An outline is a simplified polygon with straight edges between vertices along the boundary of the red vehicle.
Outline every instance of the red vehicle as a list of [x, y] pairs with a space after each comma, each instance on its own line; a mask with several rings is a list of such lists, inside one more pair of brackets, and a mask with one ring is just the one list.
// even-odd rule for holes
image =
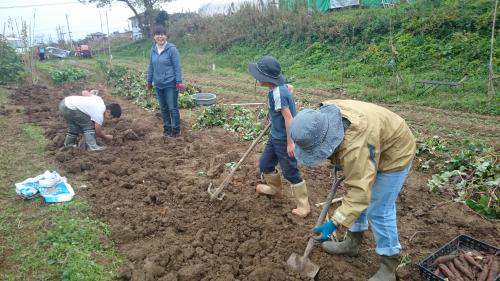
[[77, 47], [77, 51], [80, 57], [83, 58], [90, 58], [91, 56], [91, 50], [89, 46], [87, 45], [79, 45], [81, 46]]

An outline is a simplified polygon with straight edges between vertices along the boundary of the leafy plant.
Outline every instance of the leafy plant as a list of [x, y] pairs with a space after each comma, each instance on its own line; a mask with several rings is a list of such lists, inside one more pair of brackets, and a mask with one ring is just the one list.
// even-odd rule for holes
[[182, 108], [187, 109], [196, 107], [196, 105], [195, 101], [191, 98], [191, 94], [188, 92], [182, 92], [184, 93], [179, 93], [179, 101], [178, 99], [179, 108]]
[[[485, 195], [481, 195], [478, 200], [468, 199], [465, 201], [468, 206], [476, 211], [485, 215], [488, 217], [492, 218], [497, 219], [500, 211], [498, 207], [494, 208], [495, 200], [493, 197]], [[496, 198], [496, 204], [498, 204], [498, 198]], [[497, 183], [497, 187], [498, 189], [498, 185]]]
[[187, 83], [185, 92], [179, 94], [179, 107], [182, 108], [187, 108], [187, 109], [196, 107], [196, 103], [191, 97], [191, 95], [197, 93], [201, 92], [201, 89], [193, 85]]
[[253, 111], [247, 109], [240, 106], [228, 107], [225, 108], [217, 105], [213, 105], [206, 108], [198, 117], [196, 121], [193, 125], [194, 129], [208, 128], [216, 126], [222, 126], [225, 130], [238, 133], [242, 136], [243, 140], [254, 140], [262, 131], [261, 122], [264, 118], [266, 114], [264, 110], [260, 109]]
[[225, 113], [223, 107], [216, 105], [211, 105], [203, 110], [203, 111], [197, 118], [195, 122], [192, 126], [195, 130], [196, 129], [208, 128], [216, 126], [221, 126], [225, 123], [226, 119]]
[[67, 81], [71, 81], [82, 80], [86, 79], [88, 75], [87, 71], [83, 69], [76, 68], [70, 67], [72, 68], [58, 69], [57, 68], [49, 70], [49, 75], [52, 80], [58, 83], [62, 83]]
[[449, 150], [446, 144], [443, 139], [436, 135], [435, 134], [432, 138], [424, 140], [418, 140], [417, 142], [416, 155], [419, 156], [427, 155], [436, 156], [437, 153], [447, 152]]
[[429, 169], [435, 164], [437, 160], [440, 160], [440, 155], [448, 151], [449, 150], [448, 146], [443, 139], [436, 135], [432, 137], [424, 140], [420, 138], [417, 140], [416, 153], [417, 158], [419, 162], [421, 168], [425, 170]]
[[146, 73], [134, 71], [128, 68], [120, 66], [115, 66], [111, 67], [106, 61], [98, 61], [98, 65], [102, 72], [105, 73], [107, 82], [113, 89], [112, 94], [127, 97], [132, 100], [136, 104], [148, 110], [159, 110], [159, 105], [156, 99], [152, 93], [146, 89], [145, 83], [146, 79]]
[[[500, 164], [497, 160], [497, 157], [491, 148], [487, 148], [484, 144], [477, 142], [466, 140], [463, 145], [462, 149], [451, 156], [443, 164], [439, 165], [439, 172], [433, 175], [427, 184], [431, 191], [447, 191], [454, 195], [455, 200], [463, 202], [476, 211], [490, 218], [497, 219], [500, 214]], [[432, 151], [432, 149], [425, 149], [425, 151]]]
[[255, 112], [253, 112], [240, 106], [234, 106], [233, 111], [228, 119], [229, 121], [228, 123], [224, 124], [224, 128], [229, 131], [236, 132], [243, 134], [243, 140], [252, 140], [256, 138], [260, 134], [261, 130], [261, 120], [263, 120], [265, 113], [262, 109]]
[[9, 82], [17, 80], [23, 68], [20, 59], [13, 48], [10, 47], [4, 37], [0, 35], [0, 66], [1, 64], [0, 73], [0, 85]]

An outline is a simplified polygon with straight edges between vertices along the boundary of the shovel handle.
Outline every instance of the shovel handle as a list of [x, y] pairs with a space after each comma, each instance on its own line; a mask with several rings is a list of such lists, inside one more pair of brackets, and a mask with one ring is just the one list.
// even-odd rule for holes
[[[323, 206], [322, 209], [315, 226], [316, 227], [320, 226], [323, 222], [326, 216], [330, 204], [328, 204], [335, 196], [337, 190], [343, 180], [343, 178], [341, 178], [337, 177], [337, 168], [338, 167], [334, 166], [334, 181], [332, 185], [332, 187], [327, 197], [326, 202]], [[309, 240], [303, 256], [304, 258], [308, 257], [314, 245], [314, 241], [315, 241], [313, 237], [312, 236]]]

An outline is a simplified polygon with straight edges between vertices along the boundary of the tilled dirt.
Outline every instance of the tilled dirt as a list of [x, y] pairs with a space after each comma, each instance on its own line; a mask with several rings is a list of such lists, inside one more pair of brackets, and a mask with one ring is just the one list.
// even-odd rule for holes
[[[256, 194], [254, 188], [259, 181], [258, 158], [263, 146], [259, 146], [236, 174], [226, 191], [224, 200], [210, 203], [206, 189], [212, 181], [217, 187], [228, 173], [225, 163], [238, 161], [251, 143], [240, 141], [236, 135], [217, 128], [194, 131], [190, 129], [195, 115], [192, 111], [182, 111], [182, 137], [164, 141], [161, 136], [161, 120], [157, 113], [147, 112], [127, 100], [104, 95], [105, 102], [119, 101], [123, 108], [123, 117], [106, 123], [105, 130], [116, 136], [106, 151], [97, 153], [82, 151], [77, 149], [61, 150], [66, 128], [62, 116], [57, 110], [58, 102], [65, 96], [80, 93], [85, 84], [80, 83], [68, 83], [61, 87], [27, 86], [13, 90], [11, 109], [1, 111], [3, 119], [20, 107], [25, 109], [27, 121], [42, 126], [49, 141], [49, 156], [60, 168], [59, 172], [68, 178], [75, 187], [77, 195], [85, 197], [92, 205], [98, 215], [110, 225], [120, 253], [126, 258], [121, 275], [122, 280], [176, 280], [180, 281], [207, 280], [309, 280], [287, 269], [286, 261], [291, 253], [303, 254], [306, 244], [304, 237], [316, 221], [320, 209], [313, 206], [313, 213], [305, 219], [294, 218], [289, 211], [295, 206], [287, 184], [282, 198], [270, 198]], [[398, 200], [398, 218], [400, 239], [407, 264], [398, 271], [400, 280], [420, 280], [416, 263], [459, 234], [467, 234], [487, 243], [498, 245], [500, 241], [500, 226], [496, 223], [483, 219], [463, 205], [449, 201], [449, 195], [429, 193], [426, 184], [429, 175], [413, 170]], [[366, 280], [378, 269], [378, 262], [370, 232], [366, 232], [360, 257], [329, 256], [316, 246], [309, 258], [322, 267], [316, 280]], [[323, 201], [331, 184], [330, 166], [326, 164], [313, 168], [300, 167], [309, 188], [310, 200], [313, 204]]]

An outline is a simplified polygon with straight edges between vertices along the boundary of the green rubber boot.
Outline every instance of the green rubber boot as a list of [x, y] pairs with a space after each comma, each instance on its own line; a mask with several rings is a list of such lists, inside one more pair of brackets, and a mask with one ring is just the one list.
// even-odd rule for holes
[[323, 242], [322, 245], [323, 250], [330, 254], [344, 255], [351, 256], [355, 256], [359, 255], [360, 247], [363, 236], [363, 232], [354, 232], [348, 231], [346, 237], [343, 241], [339, 242], [331, 241]]
[[377, 271], [375, 275], [368, 280], [369, 281], [396, 281], [396, 270], [399, 264], [399, 255], [395, 255], [391, 256], [381, 256], [381, 262], [379, 270]]
[[89, 132], [84, 132], [84, 134], [86, 145], [88, 150], [93, 151], [101, 151], [106, 149], [106, 147], [104, 146], [99, 146], [96, 141], [96, 133], [92, 131], [87, 131]]
[[64, 147], [77, 147], [77, 142], [76, 144], [77, 138], [79, 136], [69, 133], [67, 133], [65, 139], [64, 143]]

